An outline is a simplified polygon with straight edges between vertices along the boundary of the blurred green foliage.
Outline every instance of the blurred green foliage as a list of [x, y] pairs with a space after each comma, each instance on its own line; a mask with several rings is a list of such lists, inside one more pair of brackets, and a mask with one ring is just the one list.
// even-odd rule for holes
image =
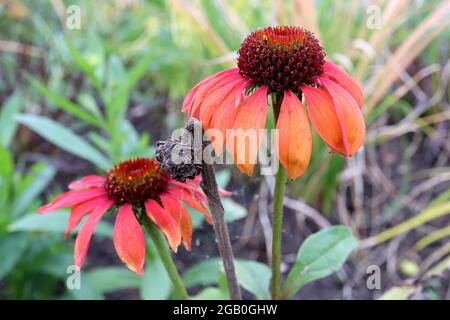
[[[88, 170], [101, 172], [120, 160], [140, 156], [152, 156], [154, 151], [148, 130], [137, 130], [129, 114], [138, 107], [145, 116], [164, 105], [164, 118], [156, 120], [169, 131], [184, 122], [179, 108], [181, 100], [192, 86], [206, 76], [234, 65], [235, 52], [244, 36], [257, 28], [276, 23], [284, 24], [311, 23], [304, 18], [314, 17], [329, 59], [337, 61], [355, 72], [366, 90], [369, 102], [373, 95], [374, 81], [390, 73], [382, 68], [386, 62], [380, 57], [408, 42], [412, 32], [417, 30], [426, 19], [441, 8], [442, 1], [398, 1], [407, 5], [398, 14], [399, 19], [391, 18], [389, 27], [380, 30], [366, 28], [367, 8], [358, 1], [339, 2], [330, 0], [304, 1], [313, 4], [314, 12], [304, 12], [296, 6], [297, 1], [279, 1], [277, 7], [269, 0], [228, 1], [140, 0], [96, 1], [0, 1], [0, 144], [0, 284], [0, 298], [103, 298], [106, 293], [131, 287], [140, 290], [140, 297], [150, 299], [171, 297], [171, 286], [155, 252], [150, 250], [147, 261], [148, 272], [140, 279], [121, 267], [96, 268], [89, 270], [83, 278], [83, 289], [66, 292], [62, 285], [67, 277], [66, 268], [71, 262], [70, 246], [62, 241], [68, 212], [55, 213], [51, 221], [33, 214], [45, 195], [55, 194], [57, 190], [49, 184], [59, 174], [51, 161], [55, 156], [43, 157], [37, 162], [27, 154], [35, 142], [25, 128], [29, 129], [57, 148], [89, 162]], [[333, 208], [341, 174], [346, 166], [345, 159], [328, 155], [328, 149], [315, 137], [310, 168], [304, 176], [291, 184], [291, 197], [303, 199], [328, 214]], [[212, 298], [225, 297], [224, 280], [216, 260], [209, 260], [188, 270], [185, 277], [190, 286], [218, 286], [205, 288], [197, 297]], [[387, 90], [373, 108], [366, 111], [368, 126], [393, 109], [392, 116], [399, 121], [412, 111], [412, 104], [391, 90]], [[441, 39], [450, 39], [450, 30], [444, 29], [430, 35], [429, 45], [416, 54], [421, 65], [429, 65], [439, 61]], [[270, 271], [258, 263], [242, 261], [237, 264], [244, 274], [258, 273], [263, 281], [270, 279]], [[81, 9], [81, 29], [67, 29], [65, 6], [76, 5]], [[229, 222], [246, 216], [246, 208], [227, 198], [225, 205]], [[240, 279], [242, 286], [259, 298], [267, 295], [251, 277]], [[370, 47], [377, 35], [380, 41], [372, 48], [374, 55], [367, 59], [354, 43], [357, 38]], [[111, 226], [106, 222], [99, 229], [99, 236], [107, 239], [111, 237]], [[432, 73], [432, 92], [439, 89], [439, 74]], [[226, 186], [230, 178], [229, 172], [223, 171], [220, 177], [222, 186]], [[380, 1], [382, 13], [393, 4], [388, 1]], [[376, 139], [367, 142], [368, 149], [384, 142]], [[395, 211], [396, 202], [385, 204], [387, 212]], [[202, 218], [194, 213], [195, 225], [199, 226]], [[159, 283], [156, 291], [148, 283]], [[409, 175], [404, 175], [405, 183], [409, 182]], [[430, 135], [435, 128], [428, 126]], [[205, 280], [206, 273], [213, 278]]]

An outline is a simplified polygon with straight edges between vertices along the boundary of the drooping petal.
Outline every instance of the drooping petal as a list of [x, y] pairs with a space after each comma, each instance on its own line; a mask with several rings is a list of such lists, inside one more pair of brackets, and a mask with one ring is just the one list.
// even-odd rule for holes
[[115, 248], [118, 255], [127, 267], [138, 275], [142, 275], [144, 271], [143, 269], [145, 258], [145, 239], [140, 225], [134, 214], [132, 206], [127, 203], [120, 208], [115, 221], [113, 239]]
[[92, 212], [103, 203], [107, 200], [107, 196], [101, 196], [76, 205], [72, 207], [71, 212], [65, 233], [65, 238], [67, 239], [70, 233], [73, 229], [77, 227], [81, 220], [88, 214]]
[[77, 267], [81, 268], [85, 260], [90, 241], [95, 228], [105, 212], [113, 205], [112, 201], [108, 199], [98, 206], [89, 216], [81, 228], [76, 238], [74, 252], [74, 262]]
[[209, 83], [216, 78], [228, 73], [232, 70], [234, 70], [230, 72], [235, 72], [236, 68], [232, 68], [232, 69], [227, 69], [212, 75], [202, 80], [198, 83], [189, 91], [184, 100], [182, 104], [182, 111], [190, 113], [190, 109], [191, 109], [199, 88]]
[[191, 193], [200, 201], [205, 203], [207, 202], [207, 198], [201, 191], [197, 189], [199, 185], [195, 186], [185, 183], [180, 182], [172, 179], [172, 180], [169, 181], [169, 185], [171, 185], [185, 189]]
[[[195, 188], [193, 189], [198, 191], [197, 189], [199, 186], [202, 179], [200, 174], [199, 176], [197, 176], [193, 179], [187, 179], [185, 183], [185, 185], [186, 185], [190, 186]], [[233, 193], [233, 192], [220, 188], [219, 189], [219, 195], [224, 197], [228, 197], [232, 195]], [[207, 202], [207, 199], [205, 195], [204, 202]], [[204, 196], [202, 192], [201, 194]]]
[[208, 93], [203, 102], [201, 106], [200, 115], [200, 119], [202, 123], [204, 129], [210, 128], [210, 122], [212, 117], [215, 113], [221, 106], [225, 100], [228, 105], [230, 101], [235, 99], [234, 93], [240, 94], [233, 89], [243, 83], [248, 81], [238, 73], [232, 77], [226, 78], [226, 82], [224, 81], [219, 81]]
[[260, 145], [262, 141], [263, 135], [262, 129], [264, 129], [266, 124], [267, 110], [267, 95], [268, 89], [266, 86], [262, 86], [247, 99], [238, 107], [238, 112], [232, 129], [227, 136], [227, 150], [232, 156], [237, 167], [243, 172], [250, 176], [252, 175]]
[[276, 127], [278, 131], [279, 136], [276, 140], [278, 156], [281, 162], [286, 169], [290, 179], [295, 179], [305, 172], [309, 164], [311, 154], [312, 144], [311, 130], [306, 112], [303, 105], [294, 93], [289, 90], [285, 90]]
[[242, 80], [236, 84], [215, 110], [210, 122], [210, 127], [214, 129], [214, 133], [208, 132], [211, 137], [210, 139], [214, 148], [216, 155], [220, 156], [222, 153], [223, 147], [226, 141], [226, 130], [232, 128], [235, 121], [238, 110], [237, 108], [245, 98], [245, 92], [250, 84], [250, 80]]
[[43, 214], [52, 212], [62, 208], [69, 207], [86, 201], [106, 194], [106, 190], [103, 188], [90, 188], [92, 189], [80, 190], [75, 190], [64, 193], [58, 196], [52, 201], [50, 203], [43, 206], [37, 209], [37, 212]]
[[186, 208], [174, 197], [169, 194], [161, 194], [160, 199], [164, 207], [168, 212], [172, 214], [177, 221], [180, 227], [181, 237], [185, 248], [189, 251], [191, 250], [192, 228], [192, 221], [190, 216]]
[[146, 212], [149, 218], [160, 228], [167, 238], [169, 245], [175, 253], [181, 241], [181, 236], [179, 226], [173, 216], [163, 208], [153, 199], [150, 199], [145, 202], [145, 206]]
[[200, 114], [201, 106], [207, 96], [208, 96], [209, 92], [217, 86], [226, 84], [231, 79], [235, 78], [239, 73], [238, 68], [234, 68], [225, 70], [214, 75], [206, 81], [199, 86], [192, 98], [191, 105], [189, 109], [189, 115], [197, 119], [200, 119]]
[[104, 177], [93, 175], [88, 175], [90, 176], [86, 176], [79, 180], [73, 182], [69, 184], [68, 188], [71, 190], [81, 189], [85, 189], [95, 187], [102, 187], [106, 181]]
[[210, 214], [204, 203], [203, 203], [193, 196], [188, 190], [180, 188], [169, 188], [168, 187], [167, 192], [176, 198], [181, 200], [183, 201], [189, 206], [193, 209], [201, 213], [205, 216], [206, 221], [211, 224], [212, 222]]
[[324, 87], [314, 88], [304, 85], [301, 88], [305, 96], [311, 122], [315, 129], [325, 142], [333, 151], [341, 154], [347, 157], [352, 156], [359, 148], [364, 141], [365, 133], [365, 128], [363, 116], [359, 108], [354, 100], [342, 87], [330, 80], [323, 78], [322, 83]]
[[220, 196], [225, 197], [231, 197], [229, 196], [233, 195], [233, 192], [220, 188], [218, 190]]
[[354, 99], [361, 109], [364, 103], [364, 98], [363, 91], [359, 84], [350, 76], [343, 70], [331, 62], [329, 61], [325, 61], [324, 66], [324, 70], [322, 75], [334, 81], [344, 88]]

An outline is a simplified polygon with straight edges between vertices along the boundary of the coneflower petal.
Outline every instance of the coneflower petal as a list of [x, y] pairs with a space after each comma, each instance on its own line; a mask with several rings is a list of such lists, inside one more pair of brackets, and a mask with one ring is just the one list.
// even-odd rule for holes
[[169, 194], [165, 193], [159, 196], [164, 208], [168, 211], [168, 212], [172, 214], [177, 221], [180, 227], [181, 236], [183, 244], [188, 251], [192, 250], [191, 249], [192, 229], [192, 221], [190, 216], [187, 210], [176, 198]]
[[236, 76], [230, 79], [225, 83], [222, 84], [221, 82], [212, 89], [205, 98], [201, 106], [200, 115], [200, 120], [204, 129], [209, 129], [210, 125], [211, 118], [221, 105], [224, 101], [225, 97], [229, 97], [235, 86], [247, 80], [238, 74]]
[[363, 117], [361, 111], [352, 97], [341, 87], [331, 80], [323, 78], [321, 82], [324, 87], [318, 88], [314, 88], [304, 85], [301, 88], [305, 96], [311, 122], [318, 133], [329, 147], [334, 151], [348, 157], [352, 156], [358, 149], [364, 141], [365, 130]]
[[197, 119], [200, 119], [200, 112], [201, 108], [200, 107], [208, 95], [210, 91], [216, 87], [216, 85], [223, 85], [227, 83], [230, 78], [234, 78], [238, 73], [238, 68], [232, 68], [218, 73], [214, 75], [207, 81], [200, 86], [196, 91], [192, 99], [192, 105], [190, 109], [189, 115]]
[[170, 185], [185, 189], [194, 195], [200, 202], [207, 203], [207, 198], [201, 191], [197, 189], [198, 187], [198, 182], [197, 185], [192, 185], [185, 183], [180, 182], [172, 179], [173, 180], [169, 180], [169, 185]]
[[224, 74], [228, 73], [235, 68], [231, 68], [233, 69], [227, 69], [212, 75], [202, 80], [198, 83], [189, 91], [184, 100], [182, 104], [182, 111], [185, 112], [189, 112], [189, 109], [192, 108], [192, 105], [196, 95], [199, 88], [210, 82], [212, 80]]
[[165, 235], [172, 250], [176, 252], [179, 245], [181, 241], [181, 236], [179, 226], [173, 216], [160, 206], [154, 199], [149, 199], [144, 203], [147, 215], [162, 231]]
[[74, 250], [74, 262], [77, 267], [81, 268], [85, 261], [90, 241], [95, 228], [105, 212], [113, 205], [113, 202], [109, 200], [105, 200], [91, 213], [81, 228], [76, 238]]
[[76, 205], [72, 207], [71, 212], [65, 233], [65, 238], [67, 239], [71, 231], [78, 226], [78, 225], [85, 216], [93, 211], [108, 199], [106, 196], [102, 196], [95, 198], [82, 203]]
[[75, 190], [64, 193], [58, 196], [51, 202], [37, 209], [37, 213], [43, 214], [52, 212], [62, 208], [73, 206], [86, 201], [106, 194], [105, 188], [90, 188], [92, 189], [80, 190]]
[[343, 70], [331, 62], [329, 61], [325, 61], [323, 68], [322, 76], [324, 76], [334, 81], [344, 88], [354, 99], [361, 109], [364, 103], [364, 98], [363, 91], [359, 84], [350, 76]]
[[252, 175], [254, 167], [256, 163], [258, 151], [263, 137], [262, 129], [265, 129], [267, 114], [267, 98], [268, 86], [263, 86], [242, 102], [238, 108], [238, 112], [231, 132], [227, 135], [227, 139], [226, 143], [228, 152], [231, 154], [237, 167], [243, 172], [250, 176]]
[[226, 141], [226, 130], [231, 129], [235, 121], [238, 110], [237, 108], [245, 98], [245, 92], [250, 84], [249, 80], [244, 78], [240, 81], [238, 81], [219, 105], [212, 116], [209, 124], [211, 128], [214, 128], [213, 135], [209, 132], [211, 136], [211, 141], [215, 151], [216, 155], [220, 156], [222, 153], [223, 147]]
[[276, 126], [279, 136], [276, 140], [278, 156], [282, 164], [286, 169], [290, 179], [295, 179], [305, 172], [309, 164], [311, 154], [312, 144], [311, 130], [306, 112], [303, 105], [294, 93], [289, 90], [285, 90], [283, 100], [281, 105], [280, 112]]
[[132, 206], [127, 203], [120, 208], [115, 221], [113, 239], [115, 248], [118, 255], [127, 267], [138, 275], [142, 275], [144, 271], [143, 269], [145, 258], [145, 239], [140, 225], [134, 214]]
[[105, 184], [106, 179], [100, 176], [94, 175], [90, 175], [82, 178], [69, 184], [68, 188], [71, 190], [84, 189], [95, 187], [101, 187]]
[[193, 209], [201, 213], [205, 216], [206, 221], [211, 224], [212, 220], [209, 212], [204, 203], [203, 203], [193, 196], [192, 193], [185, 189], [179, 188], [168, 188], [166, 192], [170, 194], [176, 198], [181, 200], [183, 201], [189, 206]]

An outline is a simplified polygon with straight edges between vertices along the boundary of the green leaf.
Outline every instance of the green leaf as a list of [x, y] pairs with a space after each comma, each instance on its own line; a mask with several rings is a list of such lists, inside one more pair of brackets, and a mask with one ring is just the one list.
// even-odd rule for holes
[[407, 285], [405, 286], [393, 287], [387, 291], [380, 297], [379, 296], [378, 300], [407, 300], [409, 296], [416, 292], [417, 288], [415, 286]]
[[14, 203], [12, 210], [12, 217], [22, 214], [29, 206], [41, 193], [48, 185], [55, 175], [56, 171], [52, 166], [47, 165], [42, 167], [42, 168], [34, 178], [30, 186], [27, 187], [18, 197]]
[[[78, 49], [67, 39], [67, 46], [74, 62], [87, 76], [92, 82], [95, 87], [100, 91], [102, 83], [96, 73], [96, 68], [102, 64], [103, 56], [102, 58], [103, 53], [101, 48], [95, 48], [94, 44], [91, 45], [92, 49], [89, 53], [87, 58], [84, 58]], [[95, 41], [91, 41], [91, 43], [95, 43]]]
[[89, 281], [96, 290], [103, 294], [105, 293], [128, 288], [135, 288], [139, 287], [141, 280], [135, 273], [124, 267], [107, 267], [105, 268], [98, 268], [87, 272], [83, 275], [88, 278]]
[[327, 276], [341, 268], [349, 255], [357, 246], [358, 242], [353, 236], [349, 228], [342, 226], [333, 226], [322, 230], [308, 237], [301, 246], [298, 253], [297, 260], [289, 274], [284, 287], [283, 292], [284, 297], [288, 297], [296, 293], [305, 284], [314, 280], [322, 278]]
[[21, 258], [25, 252], [28, 246], [28, 238], [26, 234], [11, 234], [5, 237], [0, 238], [0, 280], [6, 276], [14, 267]]
[[[51, 214], [44, 214], [30, 213], [20, 218], [9, 225], [8, 230], [11, 232], [21, 231], [36, 232], [45, 232], [64, 233], [67, 225], [70, 213], [64, 210], [60, 210]], [[94, 234], [112, 238], [113, 232], [113, 227], [108, 223], [104, 221], [100, 221], [95, 230]], [[83, 220], [78, 227], [74, 231], [75, 235], [78, 232], [80, 227], [83, 223]]]
[[246, 261], [238, 259], [235, 262], [236, 270], [236, 274], [239, 284], [247, 290], [254, 294], [258, 299], [270, 299], [269, 287], [270, 283], [271, 275], [271, 269], [267, 265], [254, 261]]
[[105, 170], [110, 167], [110, 163], [100, 152], [69, 129], [54, 121], [41, 116], [28, 114], [23, 114], [17, 117], [17, 121], [27, 126], [32, 130], [50, 142], [62, 149], [79, 157], [91, 162], [100, 168]]
[[12, 155], [7, 149], [0, 145], [0, 178], [4, 178], [2, 180], [4, 183], [11, 180], [13, 174], [14, 168], [13, 160]]
[[103, 116], [96, 101], [95, 100], [92, 95], [85, 93], [81, 93], [78, 97], [77, 99], [83, 108], [90, 113], [96, 117], [102, 120]]
[[30, 81], [31, 85], [47, 98], [47, 99], [53, 103], [58, 107], [85, 122], [98, 127], [103, 127], [103, 124], [97, 117], [86, 111], [80, 106], [70, 101], [56, 93], [52, 91], [32, 77], [28, 76], [28, 80]]
[[217, 283], [220, 272], [221, 262], [219, 258], [210, 258], [199, 263], [195, 265], [186, 271], [183, 275], [183, 282], [187, 288], [199, 285], [205, 286]]
[[211, 287], [209, 287], [204, 289], [196, 295], [191, 298], [194, 300], [229, 300], [229, 293], [221, 288]]
[[147, 259], [146, 264], [144, 275], [140, 279], [140, 294], [142, 299], [147, 300], [162, 300], [167, 299], [170, 294], [172, 287], [171, 281], [159, 257], [155, 257], [151, 259]]
[[228, 170], [223, 170], [216, 172], [216, 177], [217, 183], [219, 188], [225, 189], [230, 180], [231, 176], [231, 172]]
[[[258, 262], [236, 259], [235, 262], [237, 279], [240, 285], [255, 295], [259, 299], [269, 299], [269, 285], [271, 276], [271, 272], [270, 268], [263, 264]], [[183, 282], [187, 288], [199, 285], [204, 286], [218, 284], [220, 277], [223, 276], [223, 267], [221, 259], [216, 257], [213, 257], [199, 263], [187, 270], [183, 275]]]
[[244, 218], [247, 214], [247, 210], [243, 206], [229, 198], [223, 198], [221, 199], [224, 209], [224, 215], [226, 222], [231, 222]]
[[10, 96], [4, 104], [0, 111], [0, 145], [8, 148], [15, 133], [17, 128], [17, 124], [15, 118], [20, 111], [21, 103], [21, 99], [19, 93], [15, 92], [12, 96]]

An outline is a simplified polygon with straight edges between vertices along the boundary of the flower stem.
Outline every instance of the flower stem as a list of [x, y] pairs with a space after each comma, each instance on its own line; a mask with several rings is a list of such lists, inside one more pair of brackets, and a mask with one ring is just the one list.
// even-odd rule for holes
[[[276, 175], [274, 193], [274, 207], [272, 223], [272, 299], [276, 300], [280, 299], [281, 291], [281, 257], [282, 235], [283, 209], [283, 202], [286, 183], [286, 172], [281, 163], [279, 161], [278, 167], [278, 171]], [[276, 123], [278, 119], [282, 101], [282, 95], [276, 94], [272, 96], [272, 105], [274, 114], [275, 122]]]
[[[203, 155], [202, 160], [201, 172], [202, 176], [202, 181], [200, 185], [204, 193], [208, 200], [208, 205], [210, 210], [214, 229], [218, 246], [219, 252], [221, 256], [223, 264], [231, 300], [242, 300], [241, 292], [237, 278], [233, 252], [229, 234], [226, 222], [224, 218], [224, 209], [220, 199], [214, 168], [212, 164], [212, 159]], [[186, 123], [184, 127], [192, 136], [195, 144], [195, 137], [196, 133], [203, 133], [200, 122], [192, 118]], [[203, 150], [207, 144], [194, 146], [200, 150]]]
[[217, 240], [219, 251], [222, 258], [225, 273], [227, 280], [230, 296], [232, 300], [241, 300], [242, 298], [240, 288], [237, 279], [232, 248], [227, 225], [224, 218], [224, 209], [221, 203], [213, 166], [205, 163], [203, 163], [202, 172], [202, 179], [201, 186], [208, 199], [208, 204], [210, 209]]
[[174, 288], [179, 298], [183, 300], [188, 300], [189, 298], [187, 291], [183, 283], [175, 265], [172, 258], [168, 247], [166, 242], [160, 232], [152, 222], [145, 218], [144, 224], [154, 243], [164, 266], [172, 282]]
[[281, 272], [280, 268], [281, 262], [281, 254], [282, 232], [283, 208], [283, 201], [285, 189], [286, 177], [286, 172], [284, 168], [279, 164], [279, 169], [277, 173], [276, 178], [274, 193], [274, 200], [273, 225], [272, 229], [273, 234], [272, 247], [272, 299], [277, 301], [280, 297], [281, 285]]

